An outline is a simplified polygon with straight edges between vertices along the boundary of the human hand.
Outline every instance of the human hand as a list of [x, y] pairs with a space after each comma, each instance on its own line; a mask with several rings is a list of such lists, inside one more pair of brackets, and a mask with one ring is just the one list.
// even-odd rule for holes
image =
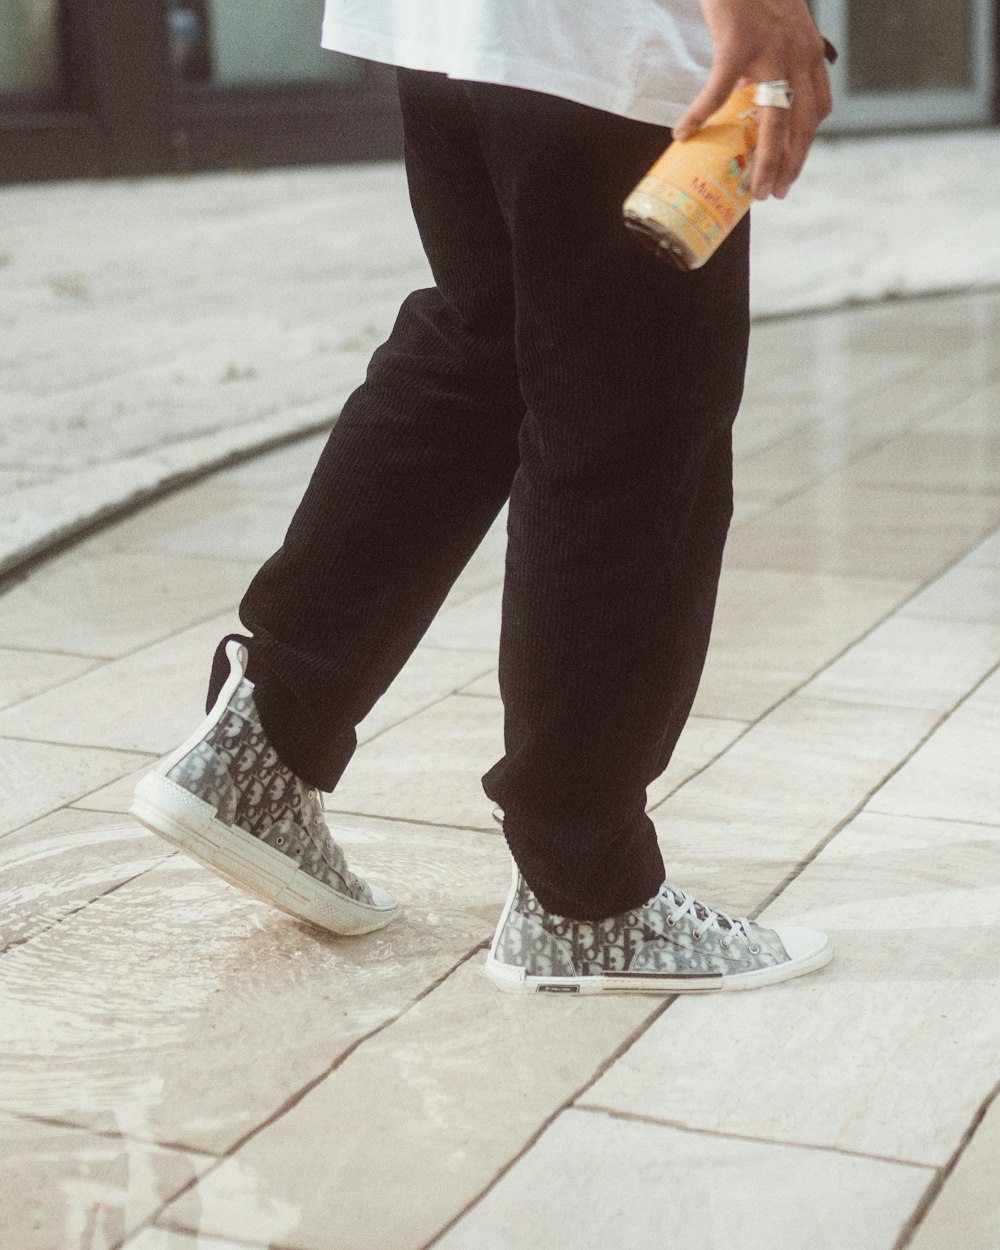
[[755, 198], [784, 197], [803, 166], [818, 125], [831, 112], [832, 102], [824, 52], [832, 52], [815, 26], [805, 0], [700, 0], [716, 50], [708, 82], [672, 131], [675, 139], [684, 140], [696, 132], [742, 80], [761, 82], [786, 79], [794, 92], [791, 108], [761, 107], [758, 142], [750, 189]]

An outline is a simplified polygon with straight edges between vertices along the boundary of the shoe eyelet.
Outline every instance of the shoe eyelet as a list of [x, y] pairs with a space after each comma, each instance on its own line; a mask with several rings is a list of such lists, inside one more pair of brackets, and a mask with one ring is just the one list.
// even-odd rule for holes
[[284, 838], [279, 836], [276, 840], [276, 845], [280, 847], [284, 845]]
[[672, 915], [668, 915], [666, 922], [669, 928], [675, 927], [676, 921]]
[[720, 948], [726, 951], [730, 950], [732, 944], [730, 939], [720, 939]]
[[757, 955], [761, 953], [761, 949], [759, 945], [749, 945], [748, 950], [751, 955]]
[[704, 931], [693, 930], [692, 935], [693, 941], [700, 942], [704, 936]]

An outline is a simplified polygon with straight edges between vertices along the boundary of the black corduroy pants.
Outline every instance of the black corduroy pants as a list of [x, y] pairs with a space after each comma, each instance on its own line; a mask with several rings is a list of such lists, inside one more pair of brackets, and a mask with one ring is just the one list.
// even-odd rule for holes
[[280, 549], [256, 575], [241, 606], [262, 722], [284, 762], [311, 784], [332, 790], [356, 746], [355, 728], [402, 667], [504, 502], [510, 500], [500, 659], [506, 752], [484, 777], [485, 792], [505, 811], [504, 833], [521, 871], [547, 910], [577, 918], [607, 917], [641, 904], [656, 892], [665, 874], [653, 827], [644, 811], [646, 785], [665, 768], [692, 704], [705, 658], [732, 498], [731, 426], [742, 394], [748, 327], [747, 224], [743, 224], [702, 271], [675, 273], [638, 247], [621, 225], [621, 201], [670, 140], [668, 131], [542, 94], [401, 69], [399, 76], [410, 199], [436, 285], [407, 297], [388, 340], [372, 357], [366, 380], [345, 405]]

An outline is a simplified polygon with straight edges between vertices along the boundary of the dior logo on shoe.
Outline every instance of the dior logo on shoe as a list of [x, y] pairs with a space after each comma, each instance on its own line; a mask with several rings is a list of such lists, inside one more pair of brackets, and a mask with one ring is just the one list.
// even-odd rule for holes
[[167, 773], [168, 777], [215, 809], [220, 821], [233, 825], [294, 860], [302, 871], [345, 895], [362, 902], [372, 903], [371, 889], [348, 869], [343, 852], [331, 836], [325, 821], [320, 796], [280, 762], [260, 723], [250, 683], [243, 679], [232, 696], [225, 713], [211, 731]]
[[578, 921], [547, 913], [521, 877], [506, 922], [496, 940], [494, 956], [499, 963], [521, 968], [532, 977], [578, 977], [632, 974], [697, 977], [774, 966], [788, 958], [778, 935], [747, 920], [738, 920], [702, 904], [674, 886], [665, 886], [645, 907], [597, 922]]

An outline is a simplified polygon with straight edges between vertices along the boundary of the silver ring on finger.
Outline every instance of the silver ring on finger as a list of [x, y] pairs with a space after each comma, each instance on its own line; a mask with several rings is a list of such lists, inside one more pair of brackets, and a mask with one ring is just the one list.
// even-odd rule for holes
[[782, 79], [762, 82], [755, 84], [754, 104], [758, 106], [791, 109], [794, 93], [788, 81]]

